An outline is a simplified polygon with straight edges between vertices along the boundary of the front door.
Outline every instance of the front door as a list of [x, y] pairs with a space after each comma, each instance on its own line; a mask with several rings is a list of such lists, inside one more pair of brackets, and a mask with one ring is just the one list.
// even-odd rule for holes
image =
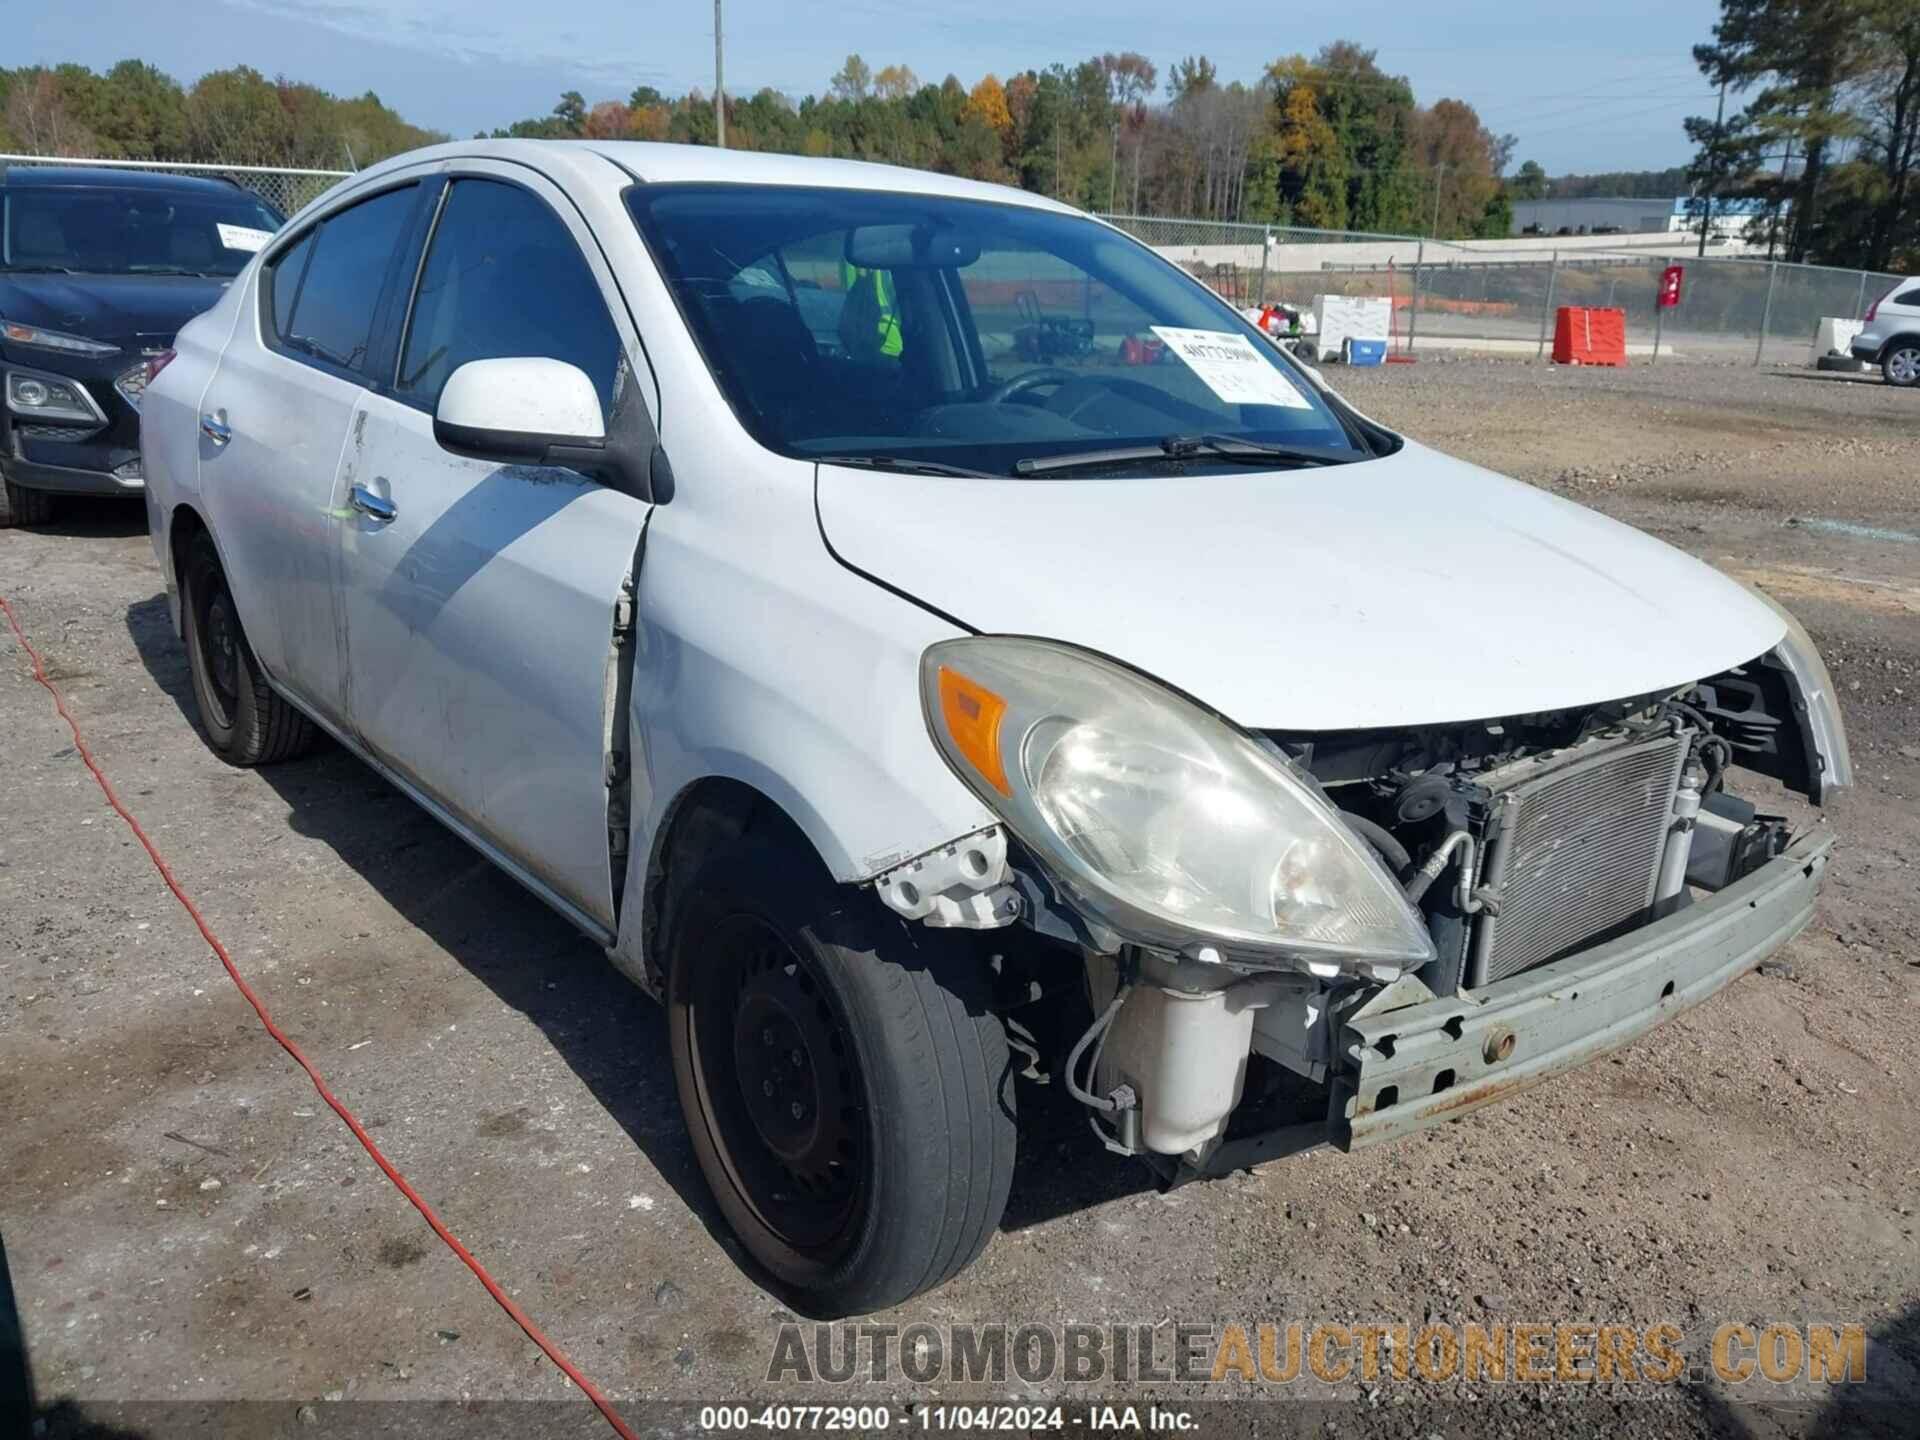
[[457, 457], [438, 447], [431, 414], [448, 376], [468, 360], [535, 355], [576, 364], [596, 382], [605, 414], [630, 377], [631, 328], [605, 298], [614, 292], [544, 182], [465, 176], [450, 182], [430, 240], [389, 392], [363, 394], [342, 456], [338, 492], [349, 499], [339, 532], [351, 724], [367, 748], [594, 928], [615, 927], [608, 835], [608, 746], [611, 727], [627, 723], [614, 704], [613, 628], [650, 507], [635, 498], [564, 469], [490, 464]]

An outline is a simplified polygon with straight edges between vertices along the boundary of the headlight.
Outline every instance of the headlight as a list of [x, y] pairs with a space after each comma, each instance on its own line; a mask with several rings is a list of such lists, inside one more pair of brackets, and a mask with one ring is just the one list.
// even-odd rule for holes
[[7, 407], [13, 414], [38, 421], [67, 421], [91, 424], [105, 424], [105, 419], [80, 382], [52, 376], [9, 370], [6, 376]]
[[1435, 952], [1418, 916], [1386, 869], [1318, 794], [1275, 755], [1206, 710], [1114, 663], [1059, 643], [1014, 637], [945, 641], [928, 649], [922, 663], [923, 702], [934, 741], [958, 776], [993, 809], [1091, 915], [1130, 941], [1179, 951], [1209, 945], [1242, 960], [1300, 960], [1320, 968], [1345, 961], [1404, 967], [1425, 963]]
[[0, 320], [0, 334], [8, 343], [86, 355], [103, 355], [117, 353], [119, 347], [114, 345], [11, 321]]

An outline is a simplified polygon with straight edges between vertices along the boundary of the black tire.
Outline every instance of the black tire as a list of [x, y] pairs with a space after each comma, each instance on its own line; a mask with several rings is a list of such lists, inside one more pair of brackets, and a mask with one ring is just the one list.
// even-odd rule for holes
[[19, 486], [9, 479], [0, 484], [0, 528], [42, 525], [52, 518], [55, 500], [48, 492]]
[[196, 704], [210, 748], [231, 765], [249, 767], [292, 759], [310, 749], [316, 733], [310, 721], [269, 687], [247, 642], [216, 551], [204, 532], [191, 540], [181, 576], [184, 631]]
[[1920, 342], [1904, 340], [1893, 343], [1882, 353], [1881, 366], [1886, 383], [1901, 388], [1913, 388], [1920, 385]]
[[965, 935], [911, 928], [865, 892], [834, 884], [802, 841], [747, 837], [738, 850], [713, 857], [691, 879], [669, 920], [669, 1026], [677, 1086], [698, 1162], [730, 1227], [796, 1307], [821, 1319], [873, 1312], [940, 1285], [971, 1263], [987, 1245], [1005, 1210], [1016, 1142], [1014, 1082], [1002, 1023], [989, 1007], [987, 964]]

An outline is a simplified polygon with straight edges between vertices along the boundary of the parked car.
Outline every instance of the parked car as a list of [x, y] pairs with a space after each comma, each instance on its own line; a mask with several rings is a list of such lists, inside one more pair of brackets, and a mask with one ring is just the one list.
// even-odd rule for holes
[[0, 409], [0, 527], [45, 522], [60, 495], [138, 496], [143, 487], [137, 415], [150, 359], [168, 348], [182, 323], [209, 307], [282, 222], [278, 212], [233, 182], [128, 169], [0, 164], [0, 369], [4, 369], [5, 403]]
[[1869, 307], [1864, 317], [1864, 328], [1851, 342], [1851, 351], [1855, 359], [1880, 366], [1886, 383], [1904, 388], [1920, 387], [1920, 283], [1906, 279]]
[[[702, 1172], [749, 1253], [812, 1314], [868, 1312], [942, 1283], [978, 1255], [1000, 1220], [1014, 1164], [1017, 1073], [1048, 1072], [1088, 1110], [1094, 1137], [1176, 1185], [1324, 1142], [1352, 1150], [1425, 1129], [1603, 1054], [1730, 984], [1808, 923], [1832, 841], [1737, 798], [1739, 775], [1770, 776], [1820, 802], [1852, 774], [1832, 685], [1806, 632], [1772, 602], [1658, 541], [1549, 494], [1430, 451], [1361, 414], [1184, 272], [1114, 228], [1038, 196], [917, 171], [679, 146], [499, 141], [433, 147], [359, 173], [289, 222], [157, 373], [142, 414], [150, 525], [210, 745], [235, 765], [287, 760], [327, 732], [577, 925], [669, 1010], [672, 1066]], [[1033, 313], [1075, 318], [1088, 346], [1032, 354]], [[1152, 334], [1159, 363], [1125, 364], [1123, 342]]]

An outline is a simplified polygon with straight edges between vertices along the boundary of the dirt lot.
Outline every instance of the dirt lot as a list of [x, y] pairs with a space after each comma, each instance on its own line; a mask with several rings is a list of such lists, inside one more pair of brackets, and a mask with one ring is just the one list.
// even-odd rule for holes
[[[1573, 373], [1530, 364], [1434, 359], [1336, 378], [1362, 407], [1419, 438], [1630, 520], [1779, 595], [1814, 631], [1843, 690], [1860, 785], [1832, 815], [1842, 840], [1819, 919], [1772, 973], [1756, 974], [1609, 1061], [1413, 1142], [1353, 1158], [1323, 1151], [1160, 1198], [1129, 1163], [1097, 1151], [1072, 1106], [1046, 1090], [1023, 1094], [1023, 1148], [1006, 1227], [971, 1272], [882, 1322], [1015, 1325], [1508, 1320], [1677, 1323], [1695, 1355], [1721, 1320], [1863, 1322], [1872, 1332], [1867, 1393], [1878, 1402], [1920, 1404], [1920, 1125], [1920, 967], [1920, 396], [1806, 374], [1696, 365]], [[0, 533], [0, 588], [46, 655], [101, 760], [273, 1009], [400, 1166], [547, 1331], [623, 1404], [774, 1395], [764, 1378], [784, 1310], [745, 1270], [704, 1192], [680, 1126], [659, 1014], [582, 939], [340, 751], [258, 774], [226, 769], [202, 746], [139, 510], [98, 508], [41, 533]], [[261, 1408], [194, 1419], [210, 1433], [357, 1433], [347, 1415], [409, 1433], [479, 1433], [486, 1400], [578, 1397], [418, 1220], [257, 1023], [98, 792], [11, 637], [0, 641], [0, 1223], [49, 1434], [71, 1433], [89, 1416], [147, 1435], [187, 1429], [187, 1414], [127, 1402], [248, 1400]], [[1266, 1387], [1261, 1423], [1351, 1434], [1845, 1432], [1873, 1417], [1813, 1394], [1801, 1410], [1750, 1410], [1765, 1381], [1734, 1388], [1710, 1378], [1653, 1392], [1456, 1384], [1422, 1391], [1387, 1383]], [[597, 1434], [598, 1420], [577, 1404], [515, 1411], [510, 1433]], [[1066, 1395], [1192, 1400], [1203, 1387], [1105, 1383]], [[930, 1399], [928, 1390], [858, 1383], [807, 1390], [804, 1398]], [[457, 1401], [457, 1408], [332, 1406], [340, 1399]], [[1334, 1397], [1332, 1409], [1279, 1403], [1280, 1395]], [[1874, 1412], [1891, 1434], [1912, 1411]]]

